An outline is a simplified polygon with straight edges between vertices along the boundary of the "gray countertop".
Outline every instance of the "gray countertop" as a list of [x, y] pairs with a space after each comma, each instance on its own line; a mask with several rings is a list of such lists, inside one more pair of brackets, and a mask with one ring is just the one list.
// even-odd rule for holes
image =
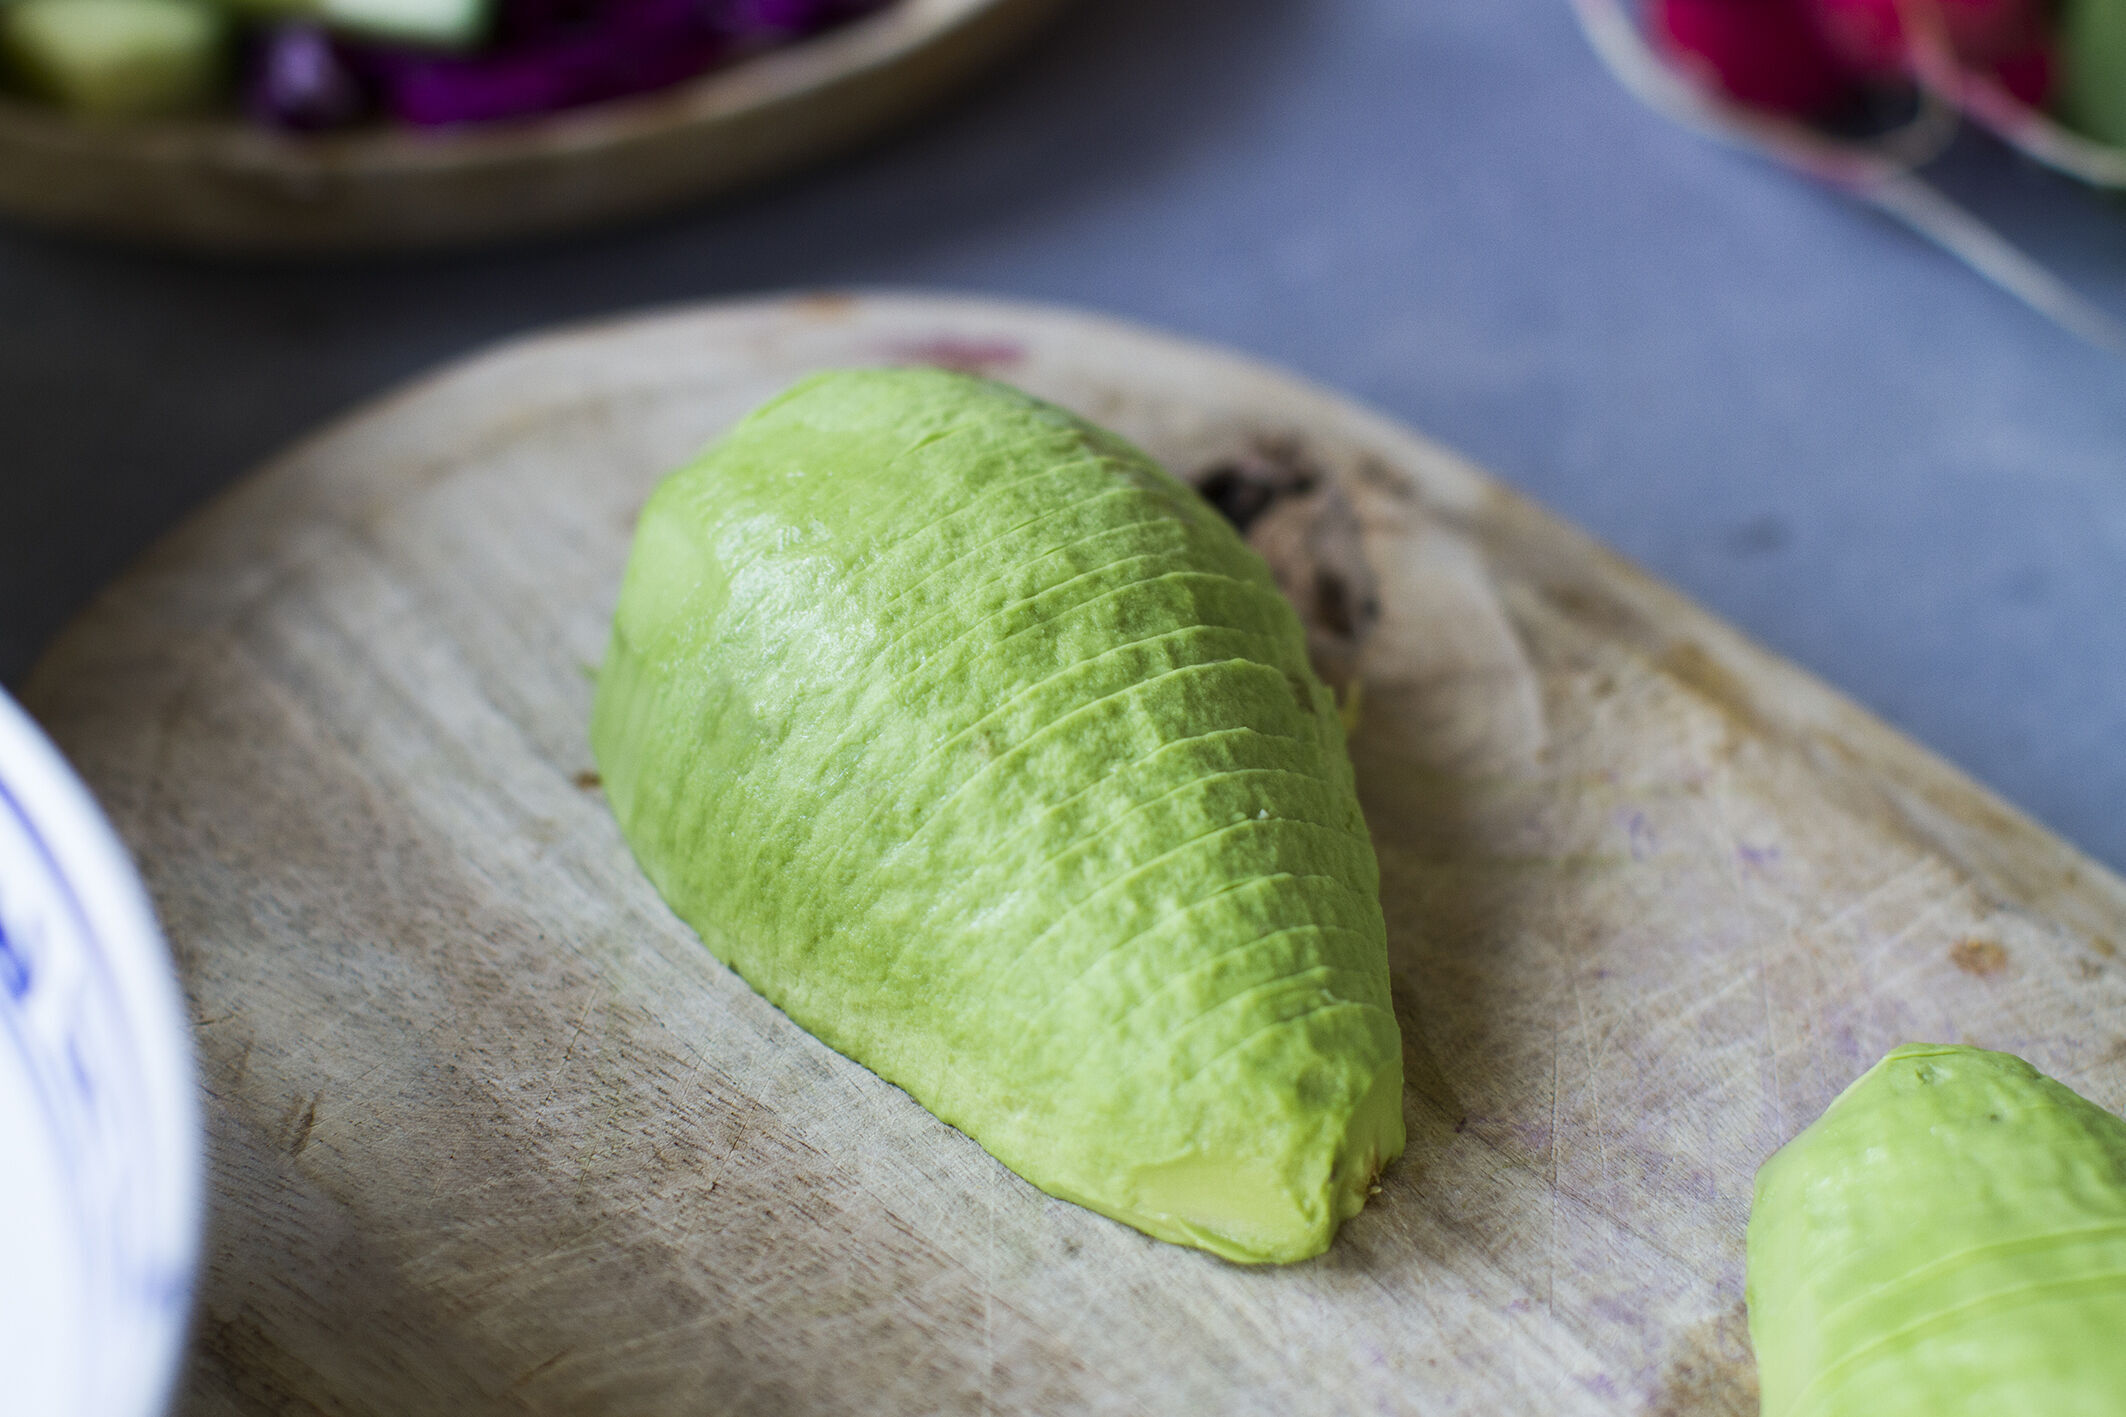
[[[0, 234], [0, 428], [0, 680], [14, 684], [68, 613], [186, 511], [305, 428], [436, 361], [550, 322], [714, 296], [805, 286], [919, 285], [1089, 306], [1242, 348], [1352, 393], [1450, 443], [1870, 706], [2116, 868], [2126, 863], [2126, 517], [2126, 362], [2082, 347], [1880, 217], [1663, 123], [1611, 84], [1575, 31], [1562, 0], [1087, 0], [1025, 58], [947, 110], [862, 155], [745, 198], [599, 237], [443, 260], [243, 269]], [[1943, 179], [2114, 309], [2126, 309], [2126, 214], [1974, 140], [1947, 158]]]

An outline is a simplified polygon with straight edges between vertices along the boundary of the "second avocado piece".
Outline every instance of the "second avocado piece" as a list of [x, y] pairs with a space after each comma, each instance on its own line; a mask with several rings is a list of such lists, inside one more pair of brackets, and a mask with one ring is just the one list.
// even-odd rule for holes
[[1912, 1044], [1896, 1049], [1842, 1093], [1820, 1118], [1760, 1168], [1748, 1234], [1748, 1311], [1767, 1417], [2114, 1417], [2126, 1405], [2126, 1124], [2013, 1055], [1957, 1045]]
[[899, 1085], [1038, 1187], [1154, 1234], [1243, 1262], [1295, 1261], [1321, 1252], [1403, 1144], [1402, 1078], [1375, 864], [1332, 696], [1308, 666], [1303, 629], [1261, 561], [1200, 497], [1118, 437], [1004, 386], [935, 369], [822, 374], [769, 403], [656, 491], [641, 518], [594, 707], [593, 745], [616, 816], [652, 882], [719, 957], [814, 1035]]

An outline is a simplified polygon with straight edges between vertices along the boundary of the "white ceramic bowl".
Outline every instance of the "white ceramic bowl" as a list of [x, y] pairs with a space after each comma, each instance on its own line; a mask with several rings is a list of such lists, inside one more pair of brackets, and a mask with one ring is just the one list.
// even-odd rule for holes
[[0, 693], [0, 1411], [38, 1417], [147, 1417], [165, 1407], [181, 1352], [198, 1249], [201, 1202], [200, 1125], [187, 1032], [170, 960], [131, 862], [84, 787], [24, 712]]

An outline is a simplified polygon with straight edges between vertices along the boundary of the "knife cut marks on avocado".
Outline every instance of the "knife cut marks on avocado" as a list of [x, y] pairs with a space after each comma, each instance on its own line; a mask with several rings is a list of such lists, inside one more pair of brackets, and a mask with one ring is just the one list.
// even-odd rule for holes
[[2012, 1055], [1959, 1046], [1906, 1045], [1886, 1056], [1760, 1170], [1748, 1236], [1748, 1307], [1766, 1417], [2102, 1417], [2126, 1410], [2126, 1124]]
[[1004, 386], [929, 368], [821, 374], [772, 401], [656, 491], [642, 514], [594, 707], [593, 745], [611, 805], [648, 876], [718, 956], [811, 1033], [897, 1084], [1037, 1186], [1156, 1235], [1249, 1263], [1317, 1255], [1404, 1144], [1400, 1040], [1391, 1005], [1378, 876], [1332, 696], [1308, 665], [1305, 632], [1263, 563], [1201, 498], [1117, 437]]

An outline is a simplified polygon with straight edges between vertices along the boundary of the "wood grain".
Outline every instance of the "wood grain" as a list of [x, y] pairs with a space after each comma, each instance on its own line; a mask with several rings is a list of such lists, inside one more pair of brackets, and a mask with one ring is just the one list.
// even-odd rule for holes
[[[1438, 447], [1329, 395], [1235, 358], [1083, 316], [966, 301], [820, 298], [687, 311], [509, 345], [373, 407], [300, 447], [190, 523], [98, 601], [41, 664], [27, 695], [137, 850], [182, 962], [209, 1100], [215, 1217], [185, 1412], [199, 1414], [1357, 1413], [1749, 1414], [1756, 1409], [1742, 1314], [1742, 1240], [1753, 1168], [1880, 1053], [1904, 1039], [1967, 1040], [2020, 1053], [2112, 1109], [2126, 1102], [2126, 887], [1935, 759]], [[985, 368], [1120, 428], [1184, 472], [1282, 488], [1251, 529], [1316, 624], [1324, 666], [1364, 685], [1355, 757], [1378, 850], [1411, 1080], [1411, 1151], [1324, 1259], [1254, 1271], [1156, 1242], [1031, 1189], [890, 1086], [817, 1044], [720, 967], [663, 906], [630, 860], [590, 776], [584, 722], [634, 512], [660, 473], [802, 371], [898, 359]]]
[[131, 242], [218, 253], [299, 255], [427, 249], [554, 233], [640, 215], [736, 188], [856, 145], [942, 97], [1024, 41], [1066, 0], [899, 0], [885, 10], [840, 29], [660, 92], [531, 120], [422, 131], [388, 126], [317, 135], [280, 135], [232, 118], [94, 124], [0, 97], [0, 212], [44, 226]]

